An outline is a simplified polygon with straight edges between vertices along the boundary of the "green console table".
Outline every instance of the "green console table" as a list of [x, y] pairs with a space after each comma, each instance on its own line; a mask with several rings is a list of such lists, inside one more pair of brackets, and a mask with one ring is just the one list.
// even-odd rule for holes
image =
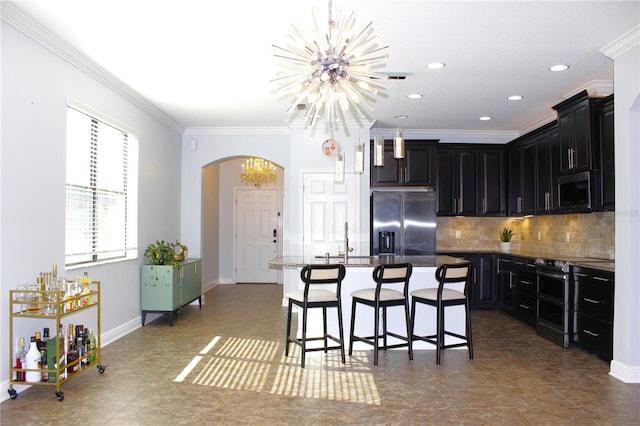
[[146, 313], [169, 313], [170, 326], [172, 326], [175, 312], [181, 307], [197, 300], [201, 309], [202, 284], [201, 259], [187, 259], [176, 266], [156, 265], [143, 265], [141, 271], [141, 298], [142, 326], [145, 326]]

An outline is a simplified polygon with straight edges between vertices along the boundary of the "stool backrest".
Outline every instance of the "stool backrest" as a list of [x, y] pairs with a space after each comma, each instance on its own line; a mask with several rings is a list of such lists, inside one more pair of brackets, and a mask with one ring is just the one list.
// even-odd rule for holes
[[444, 264], [437, 268], [435, 275], [436, 279], [439, 283], [439, 295], [442, 291], [442, 290], [446, 284], [464, 284], [464, 294], [468, 295], [468, 287], [471, 281], [472, 264], [468, 263], [457, 263], [455, 264]]
[[404, 283], [403, 291], [406, 298], [408, 294], [409, 280], [412, 274], [412, 265], [409, 263], [404, 263], [402, 264], [389, 264], [379, 265], [374, 268], [373, 274], [373, 279], [376, 283], [376, 294], [379, 294], [381, 287], [386, 284]]
[[323, 264], [321, 265], [305, 265], [301, 271], [301, 278], [303, 282], [308, 283], [326, 284], [327, 283], [336, 283], [343, 280], [346, 274], [346, 268], [341, 264]]

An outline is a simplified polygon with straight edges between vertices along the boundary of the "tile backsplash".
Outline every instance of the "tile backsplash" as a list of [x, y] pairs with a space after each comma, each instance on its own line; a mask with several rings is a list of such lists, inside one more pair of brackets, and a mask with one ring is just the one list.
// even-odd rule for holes
[[615, 212], [599, 212], [597, 213], [553, 215], [524, 218], [486, 217], [437, 217], [437, 250], [442, 251], [470, 250], [485, 251], [500, 251], [499, 232], [506, 226], [514, 230], [513, 247], [522, 250], [540, 251], [556, 254], [614, 259], [615, 237]]

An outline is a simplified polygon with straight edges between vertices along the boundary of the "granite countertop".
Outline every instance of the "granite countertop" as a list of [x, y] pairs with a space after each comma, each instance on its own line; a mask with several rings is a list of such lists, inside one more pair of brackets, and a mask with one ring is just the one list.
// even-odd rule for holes
[[343, 257], [330, 257], [328, 261], [325, 257], [305, 256], [288, 256], [276, 257], [269, 262], [270, 266], [276, 268], [296, 268], [311, 264], [341, 263], [348, 267], [374, 267], [383, 264], [411, 263], [413, 267], [437, 267], [443, 264], [454, 263], [469, 263], [466, 260], [454, 257], [443, 255], [433, 255], [429, 256], [352, 256], [348, 258], [348, 262], [345, 265]]
[[523, 250], [513, 247], [508, 251], [483, 251], [471, 250], [467, 251], [463, 250], [439, 250], [438, 253], [488, 253], [499, 255], [508, 255], [532, 259], [540, 258], [558, 260], [577, 266], [612, 272], [615, 272], [615, 260], [602, 258], [597, 258], [578, 256], [574, 256], [558, 254], [543, 251], [531, 250]]

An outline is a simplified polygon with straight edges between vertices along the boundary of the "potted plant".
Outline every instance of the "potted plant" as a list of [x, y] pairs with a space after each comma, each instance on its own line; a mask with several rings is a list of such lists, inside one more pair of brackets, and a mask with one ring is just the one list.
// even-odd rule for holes
[[162, 240], [148, 245], [145, 252], [145, 255], [151, 265], [162, 265], [173, 266], [176, 262], [175, 257], [174, 244], [169, 243]]
[[501, 249], [504, 251], [509, 251], [510, 247], [510, 243], [512, 238], [514, 234], [513, 230], [508, 228], [507, 229], [506, 225], [500, 233], [499, 236], [501, 243]]

